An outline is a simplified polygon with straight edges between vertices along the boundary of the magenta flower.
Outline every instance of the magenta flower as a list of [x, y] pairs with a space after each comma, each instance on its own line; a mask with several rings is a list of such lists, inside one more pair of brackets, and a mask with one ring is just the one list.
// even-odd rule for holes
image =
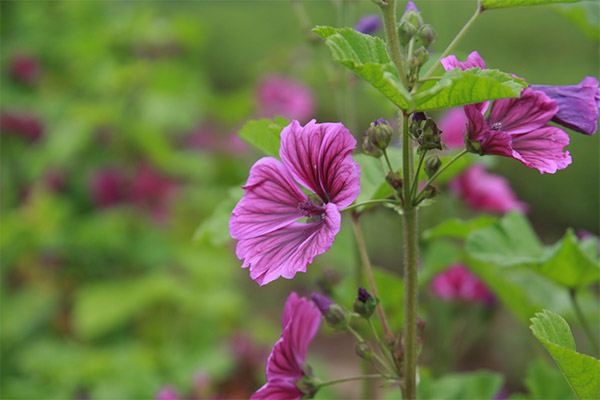
[[515, 209], [525, 213], [529, 207], [526, 204], [519, 201], [506, 179], [498, 175], [488, 173], [482, 165], [475, 164], [449, 183], [449, 187], [452, 191], [463, 199], [468, 206], [476, 210], [488, 212], [495, 212], [503, 214]]
[[26, 85], [32, 85], [36, 83], [41, 72], [41, 65], [35, 57], [24, 55], [17, 55], [11, 60], [10, 67], [10, 73], [15, 80]]
[[563, 86], [553, 86], [531, 85], [532, 90], [542, 91], [549, 97], [556, 101], [558, 105], [558, 111], [552, 121], [578, 132], [589, 135], [593, 135], [597, 131], [599, 114], [598, 109], [600, 106], [600, 96], [599, 83], [597, 79], [589, 76], [577, 85]]
[[116, 205], [125, 201], [127, 184], [124, 174], [120, 171], [113, 169], [104, 169], [96, 172], [92, 179], [91, 188], [91, 192], [95, 205], [101, 208], [104, 208]]
[[[303, 127], [295, 120], [281, 131], [280, 161], [271, 157], [265, 157], [256, 162], [251, 169], [243, 197], [233, 210], [229, 225], [231, 236], [238, 241], [236, 252], [239, 259], [244, 260], [242, 268], [250, 267], [250, 277], [262, 286], [280, 277], [292, 279], [298, 271], [306, 272], [306, 266], [313, 261], [315, 256], [328, 250], [340, 228], [341, 218], [339, 210], [351, 204], [360, 192], [360, 167], [350, 156], [357, 142], [341, 123], [328, 123], [318, 124], [313, 120]], [[307, 196], [298, 186], [296, 181], [315, 194]], [[307, 222], [297, 221], [305, 217]]]
[[314, 95], [311, 89], [298, 81], [282, 76], [275, 75], [265, 79], [258, 85], [256, 95], [258, 103], [260, 116], [271, 118], [277, 115], [290, 119], [305, 121], [314, 114], [315, 104]]
[[[452, 55], [443, 58], [440, 62], [445, 70], [446, 72], [455, 68], [459, 68], [464, 71], [468, 69], [475, 68], [487, 69], [486, 64], [477, 51], [473, 51], [473, 52], [469, 54], [465, 62], [461, 62], [457, 60], [456, 56]], [[479, 109], [482, 114], [486, 112], [490, 102], [489, 101], [485, 101], [480, 103], [476, 103], [475, 106]]]
[[318, 331], [321, 319], [321, 313], [312, 302], [304, 298], [299, 298], [294, 291], [288, 298], [283, 311], [282, 324], [283, 331], [280, 338], [274, 346], [267, 360], [266, 373], [267, 383], [251, 396], [251, 400], [263, 399], [268, 400], [280, 399], [293, 400], [302, 398], [305, 394], [297, 387], [296, 383], [306, 376], [303, 368], [306, 358], [308, 346]]
[[150, 210], [155, 216], [159, 220], [165, 217], [168, 211], [169, 200], [173, 191], [176, 187], [175, 182], [163, 175], [147, 164], [143, 164], [136, 172], [130, 187], [130, 201], [137, 206]]
[[434, 295], [444, 300], [451, 301], [460, 301], [472, 303], [479, 303], [490, 304], [494, 302], [493, 294], [490, 291], [477, 277], [471, 273], [465, 265], [461, 264], [455, 264], [436, 276], [432, 281], [430, 285], [430, 289]]
[[24, 113], [18, 113], [3, 111], [0, 115], [0, 132], [4, 135], [11, 135], [23, 138], [31, 142], [36, 142], [43, 136], [44, 130], [44, 125], [38, 118], [30, 114]]
[[155, 398], [157, 400], [178, 400], [180, 399], [178, 394], [175, 388], [171, 386], [164, 386], [157, 394]]
[[554, 173], [559, 169], [564, 169], [572, 162], [568, 151], [563, 152], [563, 148], [569, 144], [569, 137], [566, 132], [556, 127], [547, 125], [556, 113], [558, 109], [557, 103], [542, 92], [527, 88], [523, 90], [519, 98], [501, 99], [493, 102], [489, 115], [486, 120], [476, 105], [468, 105], [464, 107], [465, 113], [469, 122], [468, 133], [469, 146], [471, 150], [483, 154], [494, 154], [514, 158], [530, 168], [536, 168], [542, 173]]
[[364, 34], [371, 34], [376, 32], [380, 29], [382, 24], [380, 16], [377, 14], [369, 14], [361, 17], [353, 28], [353, 29]]
[[465, 144], [464, 138], [466, 133], [467, 121], [462, 107], [458, 108], [453, 108], [447, 111], [441, 118], [438, 126], [442, 132], [441, 137], [442, 143], [448, 147], [449, 149], [464, 148]]

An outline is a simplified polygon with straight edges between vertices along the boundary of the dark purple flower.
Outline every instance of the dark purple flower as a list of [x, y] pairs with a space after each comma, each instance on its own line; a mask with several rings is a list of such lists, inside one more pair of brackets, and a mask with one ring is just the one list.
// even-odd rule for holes
[[[280, 277], [292, 279], [298, 271], [305, 272], [307, 264], [311, 263], [315, 256], [328, 250], [340, 228], [341, 219], [340, 210], [353, 202], [360, 191], [360, 167], [350, 156], [357, 142], [341, 123], [328, 123], [318, 124], [313, 120], [303, 127], [295, 120], [281, 131], [280, 161], [271, 157], [261, 158], [251, 169], [243, 197], [233, 210], [229, 225], [231, 236], [238, 241], [236, 253], [239, 259], [244, 260], [242, 268], [250, 267], [250, 277], [262, 286]], [[307, 196], [298, 186], [296, 181], [316, 194]], [[307, 222], [298, 222], [304, 218]]]
[[529, 207], [526, 204], [519, 201], [510, 186], [507, 180], [501, 176], [488, 173], [482, 165], [477, 164], [471, 167], [449, 183], [449, 187], [452, 191], [463, 199], [468, 206], [476, 210], [488, 212], [497, 212], [503, 214], [515, 209], [525, 213]]
[[251, 396], [251, 400], [259, 400], [286, 399], [293, 400], [302, 398], [305, 394], [295, 384], [306, 375], [303, 366], [306, 361], [306, 357], [308, 346], [318, 331], [321, 319], [321, 313], [313, 303], [304, 298], [299, 298], [294, 291], [288, 298], [285, 305], [282, 320], [282, 326], [283, 330], [280, 338], [274, 346], [267, 360], [266, 373], [267, 383]]
[[590, 135], [596, 133], [598, 126], [598, 119], [599, 115], [598, 110], [600, 106], [600, 91], [598, 87], [599, 83], [597, 79], [589, 76], [577, 85], [561, 86], [530, 85], [533, 90], [542, 91], [549, 97], [557, 102], [558, 106], [558, 111], [552, 119], [552, 121], [578, 132]]
[[22, 113], [16, 113], [3, 111], [0, 116], [0, 131], [3, 135], [8, 134], [24, 138], [29, 141], [32, 142], [38, 141], [42, 136], [44, 132], [44, 127], [41, 121], [36, 117], [30, 114]]
[[155, 398], [157, 400], [178, 400], [180, 399], [178, 394], [175, 388], [171, 386], [165, 386], [158, 392]]
[[444, 300], [453, 301], [462, 301], [472, 303], [479, 303], [490, 304], [494, 302], [493, 294], [489, 290], [476, 276], [471, 273], [465, 265], [459, 264], [455, 264], [436, 276], [431, 283], [430, 288], [434, 295]]
[[353, 28], [353, 29], [364, 34], [371, 34], [376, 32], [381, 29], [382, 22], [380, 16], [377, 14], [369, 14], [361, 17]]
[[104, 169], [96, 172], [92, 179], [91, 193], [95, 204], [99, 207], [102, 208], [113, 206], [123, 202], [126, 200], [126, 193], [127, 183], [124, 174], [120, 171], [113, 169]]
[[526, 88], [521, 93], [520, 98], [501, 99], [493, 102], [489, 115], [486, 120], [476, 105], [468, 105], [464, 107], [469, 126], [467, 131], [469, 144], [472, 150], [484, 154], [493, 154], [513, 158], [521, 162], [529, 168], [536, 168], [542, 173], [554, 173], [559, 169], [564, 169], [572, 162], [568, 151], [563, 152], [563, 148], [569, 144], [569, 137], [566, 132], [556, 127], [547, 125], [557, 111], [558, 107], [555, 101], [551, 99], [542, 92]]
[[11, 60], [10, 67], [10, 73], [14, 80], [27, 85], [31, 85], [37, 82], [41, 71], [40, 65], [37, 59], [31, 56], [23, 55], [18, 55]]
[[315, 104], [314, 95], [311, 89], [299, 82], [283, 76], [276, 75], [268, 77], [261, 81], [257, 88], [256, 96], [259, 108], [259, 114], [264, 117], [271, 118], [277, 115], [287, 118], [305, 121], [314, 114]]

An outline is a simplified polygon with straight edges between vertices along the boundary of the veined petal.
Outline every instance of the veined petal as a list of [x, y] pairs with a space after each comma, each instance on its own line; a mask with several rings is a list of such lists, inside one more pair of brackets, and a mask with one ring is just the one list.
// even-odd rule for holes
[[481, 144], [482, 154], [492, 154], [510, 157], [512, 157], [513, 153], [511, 143], [511, 136], [502, 131], [490, 130], [488, 125], [483, 116], [480, 112], [476, 105], [468, 105], [463, 108], [468, 121], [468, 128], [467, 132], [469, 140], [476, 141]]
[[456, 68], [461, 68], [461, 70], [465, 70], [478, 67], [482, 69], [487, 69], [485, 62], [483, 60], [477, 51], [473, 51], [473, 52], [469, 54], [465, 62], [461, 62], [457, 60], [456, 56], [452, 55], [448, 56], [444, 58], [440, 61], [443, 67], [447, 71]]
[[489, 127], [494, 130], [500, 130], [512, 134], [516, 134], [529, 132], [543, 126], [552, 119], [558, 110], [557, 103], [542, 92], [526, 88], [521, 93], [519, 98], [500, 99], [493, 102], [488, 120]]
[[518, 153], [518, 159], [525, 165], [531, 168], [536, 168], [542, 173], [555, 173], [557, 170], [566, 168], [572, 162], [571, 157], [568, 151], [563, 152], [563, 148], [569, 144], [569, 138], [568, 134], [559, 128], [552, 126], [546, 126], [539, 129], [529, 132], [512, 136], [512, 146], [515, 152]]
[[295, 381], [276, 379], [268, 382], [264, 385], [250, 397], [250, 400], [299, 400], [304, 395], [301, 390], [297, 388]]
[[332, 245], [335, 235], [339, 232], [341, 221], [341, 216], [334, 203], [329, 203], [320, 221], [307, 223], [295, 222], [259, 236], [239, 240], [236, 251], [238, 258], [244, 260], [243, 268], [250, 266], [250, 277], [262, 286], [280, 277], [292, 279], [298, 271], [305, 272], [307, 264], [311, 263], [316, 255], [326, 252]]
[[345, 127], [340, 123], [328, 123], [318, 124], [313, 120], [303, 127], [295, 120], [282, 130], [280, 156], [283, 163], [297, 181], [314, 192], [326, 203], [332, 202], [337, 204], [340, 209], [352, 203], [360, 191], [360, 166], [352, 160], [351, 154], [356, 145], [356, 141]]
[[309, 206], [316, 207], [299, 188], [281, 162], [271, 157], [266, 157], [257, 161], [251, 169], [248, 181], [243, 188], [247, 191], [232, 212], [232, 216], [229, 222], [230, 235], [235, 239], [246, 239], [260, 236], [278, 229], [308, 215], [307, 209]]

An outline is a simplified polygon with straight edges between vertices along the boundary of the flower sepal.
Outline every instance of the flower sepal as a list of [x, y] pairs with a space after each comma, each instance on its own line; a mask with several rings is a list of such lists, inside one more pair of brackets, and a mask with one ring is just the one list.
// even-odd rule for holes
[[315, 396], [321, 385], [321, 381], [312, 374], [312, 368], [306, 363], [302, 365], [302, 369], [304, 376], [296, 382], [296, 386], [303, 394], [302, 399], [311, 399]]
[[482, 145], [480, 141], [472, 140], [468, 139], [468, 135], [465, 139], [466, 148], [468, 152], [480, 155], [483, 155], [483, 149]]
[[355, 300], [353, 306], [354, 311], [359, 315], [365, 319], [369, 319], [375, 310], [376, 307], [379, 302], [378, 298], [372, 295], [363, 287], [359, 287], [358, 292], [358, 296]]

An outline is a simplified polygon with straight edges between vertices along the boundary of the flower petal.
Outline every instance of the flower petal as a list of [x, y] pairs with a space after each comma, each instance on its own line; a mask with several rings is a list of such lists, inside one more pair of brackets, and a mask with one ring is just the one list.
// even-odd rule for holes
[[308, 205], [312, 204], [305, 194], [301, 191], [281, 162], [272, 157], [265, 157], [256, 162], [252, 168], [247, 183], [243, 188], [247, 191], [232, 212], [232, 216], [229, 222], [230, 235], [235, 239], [247, 239], [263, 235], [290, 224], [307, 215], [306, 210], [302, 210], [301, 204]]
[[467, 123], [463, 109], [462, 108], [454, 108], [447, 111], [442, 117], [438, 125], [442, 132], [441, 137], [442, 142], [450, 149], [463, 148], [465, 144], [464, 141], [464, 136], [466, 129], [466, 123]]
[[262, 286], [280, 277], [292, 279], [298, 271], [305, 272], [307, 264], [311, 263], [316, 255], [326, 252], [332, 245], [335, 236], [339, 231], [342, 217], [333, 202], [326, 205], [325, 213], [320, 221], [307, 223], [295, 222], [259, 236], [240, 239], [237, 245], [236, 253], [239, 258], [244, 260], [243, 268], [250, 266], [250, 277]]
[[557, 103], [542, 92], [526, 88], [521, 93], [519, 98], [500, 99], [493, 102], [488, 120], [488, 124], [491, 129], [501, 130], [510, 134], [516, 134], [529, 132], [543, 126], [552, 119], [558, 110]]
[[446, 57], [441, 60], [440, 61], [445, 70], [448, 71], [455, 68], [461, 68], [463, 71], [467, 69], [478, 67], [482, 69], [487, 69], [485, 62], [483, 60], [477, 51], [472, 51], [474, 52], [470, 53], [465, 62], [461, 62], [457, 60], [456, 56], [452, 55]]
[[480, 143], [482, 148], [482, 154], [492, 154], [510, 157], [514, 156], [511, 144], [511, 136], [502, 131], [490, 130], [486, 121], [476, 105], [468, 105], [463, 108], [468, 121], [468, 127], [467, 132], [469, 141], [476, 141]]
[[326, 203], [334, 202], [340, 209], [352, 203], [360, 191], [360, 166], [352, 159], [351, 154], [356, 145], [356, 141], [345, 127], [340, 123], [328, 123], [318, 124], [313, 120], [303, 127], [295, 120], [282, 130], [280, 156], [283, 163], [297, 181], [314, 192]]
[[536, 168], [542, 173], [554, 173], [559, 169], [564, 169], [572, 162], [571, 157], [568, 151], [563, 152], [563, 148], [569, 144], [569, 138], [568, 134], [559, 128], [552, 126], [546, 126], [539, 129], [529, 132], [517, 135], [512, 135], [512, 146], [515, 152], [515, 158], [519, 159], [523, 164], [531, 168]]
[[299, 389], [297, 387], [294, 381], [276, 379], [278, 380], [269, 381], [264, 385], [250, 397], [250, 400], [298, 400], [302, 398], [303, 392]]

